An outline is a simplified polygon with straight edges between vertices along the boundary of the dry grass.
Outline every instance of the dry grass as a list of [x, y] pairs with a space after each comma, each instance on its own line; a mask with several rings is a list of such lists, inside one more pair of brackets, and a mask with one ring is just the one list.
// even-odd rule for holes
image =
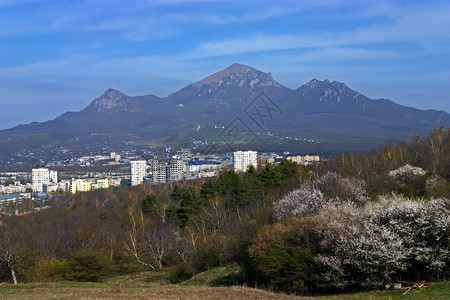
[[450, 299], [450, 282], [444, 282], [433, 284], [428, 284], [425, 289], [410, 292], [403, 297], [403, 290], [389, 291], [376, 291], [361, 293], [321, 296], [316, 298], [301, 297], [274, 293], [262, 290], [239, 286], [225, 287], [221, 286], [217, 287], [207, 286], [217, 282], [212, 279], [237, 272], [234, 268], [219, 268], [200, 275], [185, 284], [168, 284], [165, 273], [157, 272], [145, 272], [115, 277], [103, 283], [75, 282], [66, 281], [55, 283], [35, 283], [14, 285], [5, 283], [0, 283], [0, 299], [104, 299], [201, 299], [205, 300], [224, 299], [297, 299], [301, 300], [310, 299]]
[[115, 277], [103, 283], [75, 282], [66, 281], [55, 283], [35, 283], [14, 285], [4, 283], [0, 284], [0, 299], [93, 299], [202, 299], [206, 300], [213, 299], [304, 299], [309, 299], [305, 298], [273, 293], [267, 291], [244, 287], [221, 287], [199, 286], [176, 285], [168, 283], [165, 273], [157, 272], [144, 272]]
[[261, 290], [243, 287], [194, 287], [175, 285], [169, 285], [161, 286], [150, 284], [147, 286], [138, 286], [134, 287], [117, 284], [104, 283], [100, 284], [84, 283], [61, 282], [56, 284], [42, 283], [44, 284], [30, 284], [14, 286], [9, 284], [0, 284], [0, 299], [157, 299], [227, 299], [308, 299], [299, 297], [277, 294]]

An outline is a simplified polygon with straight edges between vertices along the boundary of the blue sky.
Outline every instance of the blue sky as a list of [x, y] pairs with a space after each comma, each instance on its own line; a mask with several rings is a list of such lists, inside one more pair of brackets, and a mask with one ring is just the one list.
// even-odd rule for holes
[[400, 104], [425, 109], [450, 110], [450, 1], [376, 1], [354, 0], [252, 1], [126, 0], [0, 0], [0, 129], [31, 122], [53, 119], [66, 111], [79, 111], [108, 88], [115, 88], [130, 96], [150, 94], [165, 96], [228, 66], [235, 62], [246, 64], [265, 72], [271, 72], [275, 80], [290, 88], [296, 88], [313, 78], [334, 80], [346, 83], [351, 88], [371, 98], [388, 98]]

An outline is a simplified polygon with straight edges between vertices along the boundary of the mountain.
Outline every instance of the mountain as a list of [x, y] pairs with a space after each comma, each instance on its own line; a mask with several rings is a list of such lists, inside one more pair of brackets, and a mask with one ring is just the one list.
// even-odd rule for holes
[[299, 128], [318, 138], [326, 139], [354, 141], [370, 141], [382, 143], [391, 140], [403, 141], [409, 139], [414, 133], [425, 133], [441, 126], [450, 124], [450, 115], [444, 111], [428, 110], [420, 110], [415, 108], [402, 106], [386, 99], [371, 99], [351, 89], [344, 84], [336, 81], [331, 82], [327, 80], [321, 81], [314, 79], [297, 89], [278, 103], [284, 110], [284, 120], [289, 121], [279, 124], [286, 127], [292, 120], [297, 119], [295, 129], [287, 132], [292, 132]]
[[187, 118], [196, 121], [200, 116], [211, 121], [220, 121], [225, 122], [229, 119], [230, 115], [239, 113], [243, 107], [258, 95], [263, 92], [276, 101], [292, 91], [273, 80], [271, 73], [265, 73], [250, 67], [235, 63], [227, 68], [197, 82], [189, 85], [174, 93], [169, 95], [167, 99], [168, 103], [175, 107], [175, 111], [180, 118], [185, 119]]
[[[186, 87], [175, 93], [169, 95], [169, 99], [187, 101], [197, 103], [205, 103], [214, 107], [230, 109], [240, 103], [244, 102], [247, 97], [253, 97], [262, 92], [266, 93], [270, 97], [276, 99], [280, 97], [290, 90], [274, 80], [270, 73], [265, 73], [247, 66], [235, 63], [227, 68]], [[226, 105], [220, 102], [226, 99]]]
[[450, 125], [450, 115], [444, 111], [424, 110], [403, 106], [386, 99], [371, 99], [353, 90], [341, 82], [314, 79], [294, 90], [285, 87], [273, 79], [272, 75], [241, 64], [234, 64], [163, 98], [153, 95], [136, 96], [132, 97], [110, 88], [79, 112], [67, 112], [51, 121], [23, 125], [0, 131], [0, 155], [5, 157], [22, 149], [51, 149], [64, 146], [80, 149], [102, 147], [117, 149], [135, 143], [150, 145], [163, 145], [170, 143], [182, 144], [194, 140], [202, 140], [221, 146], [262, 149], [287, 149], [292, 152], [366, 150], [390, 141], [403, 141], [418, 133], [427, 133], [438, 127]]

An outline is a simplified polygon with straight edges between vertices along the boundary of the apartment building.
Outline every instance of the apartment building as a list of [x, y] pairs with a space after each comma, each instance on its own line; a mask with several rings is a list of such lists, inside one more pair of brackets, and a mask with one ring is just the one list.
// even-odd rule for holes
[[250, 165], [254, 166], [256, 169], [257, 165], [257, 152], [255, 151], [235, 151], [237, 152], [233, 152], [233, 166], [234, 172], [243, 172], [247, 171], [247, 170]]
[[144, 178], [147, 174], [147, 162], [144, 160], [136, 160], [134, 161], [130, 161], [131, 167], [131, 185], [134, 186], [141, 184], [144, 180]]

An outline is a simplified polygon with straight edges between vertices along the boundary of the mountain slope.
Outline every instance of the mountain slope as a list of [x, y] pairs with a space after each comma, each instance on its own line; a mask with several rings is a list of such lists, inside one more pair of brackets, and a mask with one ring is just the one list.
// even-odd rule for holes
[[[283, 120], [290, 121], [297, 118], [297, 127], [301, 128], [318, 137], [325, 138], [336, 137], [340, 139], [351, 139], [356, 138], [362, 140], [386, 141], [390, 139], [401, 140], [409, 139], [414, 134], [420, 132], [428, 132], [434, 128], [450, 124], [450, 115], [444, 111], [428, 110], [420, 110], [415, 108], [402, 106], [386, 99], [371, 99], [351, 89], [344, 84], [336, 81], [331, 82], [327, 80], [321, 81], [313, 79], [280, 101], [279, 105], [283, 108], [284, 112]], [[280, 124], [286, 126], [288, 122]]]
[[[400, 141], [408, 139], [415, 133], [426, 133], [441, 125], [450, 126], [450, 115], [443, 111], [423, 110], [402, 106], [385, 99], [371, 99], [347, 87], [344, 83], [313, 79], [295, 90], [284, 87], [273, 79], [272, 75], [241, 64], [233, 64], [227, 68], [188, 86], [164, 98], [151, 95], [130, 97], [114, 89], [109, 89], [79, 112], [68, 112], [51, 121], [22, 125], [9, 129], [0, 131], [0, 150], [3, 156], [23, 149], [49, 147], [67, 145], [82, 148], [91, 143], [116, 148], [120, 145], [138, 141], [157, 141], [162, 144], [176, 140], [180, 142], [196, 139], [213, 141], [230, 128], [244, 129], [247, 134], [263, 137], [262, 141], [255, 141], [253, 146], [262, 148], [287, 147], [287, 143], [291, 143], [298, 153], [306, 145], [290, 142], [280, 137], [289, 136], [299, 138], [321, 140], [321, 145], [315, 145], [314, 152], [325, 148], [337, 151], [350, 149], [359, 143], [362, 149], [392, 140]], [[237, 128], [234, 123], [238, 119], [242, 128]], [[267, 132], [271, 133], [267, 139]]]
[[168, 96], [167, 101], [174, 107], [176, 107], [175, 111], [180, 118], [198, 117], [194, 114], [199, 114], [204, 118], [212, 117], [213, 120], [228, 120], [228, 115], [237, 113], [243, 109], [247, 104], [259, 94], [263, 92], [273, 99], [278, 100], [292, 91], [275, 81], [270, 73], [265, 73], [250, 67], [235, 63], [229, 67], [197, 82], [189, 85], [174, 93]]

